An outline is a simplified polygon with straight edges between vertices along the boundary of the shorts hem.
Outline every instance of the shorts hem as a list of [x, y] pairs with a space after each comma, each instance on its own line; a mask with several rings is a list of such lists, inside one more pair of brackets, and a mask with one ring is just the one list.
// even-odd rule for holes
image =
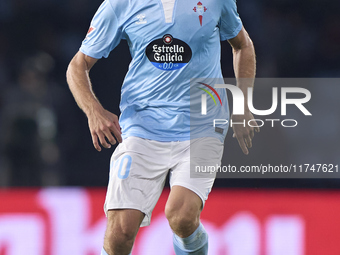
[[195, 194], [199, 196], [202, 201], [202, 210], [204, 207], [205, 203], [206, 199], [205, 199], [203, 194], [197, 189], [193, 186], [189, 184], [180, 182], [176, 182], [172, 184], [171, 185], [171, 189], [174, 186], [180, 186], [188, 189], [195, 193]]
[[145, 216], [140, 226], [140, 227], [149, 226], [151, 222], [151, 213], [147, 212], [145, 209], [141, 208], [137, 205], [131, 204], [117, 204], [110, 206], [106, 204], [104, 206], [104, 210], [106, 217], [109, 210], [122, 209], [132, 209], [137, 210], [145, 214]]
[[190, 135], [180, 136], [176, 136], [176, 138], [172, 137], [157, 136], [155, 135], [152, 136], [147, 134], [132, 132], [128, 132], [123, 134], [123, 139], [126, 139], [130, 137], [136, 137], [153, 141], [162, 142], [168, 142], [181, 141], [186, 141], [190, 140]]

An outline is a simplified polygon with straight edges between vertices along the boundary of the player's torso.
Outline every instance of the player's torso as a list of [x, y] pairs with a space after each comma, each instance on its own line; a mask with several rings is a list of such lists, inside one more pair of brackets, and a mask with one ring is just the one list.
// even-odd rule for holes
[[[131, 53], [133, 60], [131, 64], [140, 64], [141, 61], [148, 61], [157, 69], [169, 71], [181, 69], [191, 62], [202, 61], [204, 57], [201, 53], [206, 53], [219, 46], [219, 34], [218, 25], [220, 17], [221, 9], [217, 0], [179, 0], [132, 0], [121, 1], [115, 4], [116, 0], [111, 0], [122, 24], [122, 31], [129, 44]], [[147, 63], [142, 64], [147, 66]]]
[[[221, 4], [222, 0], [170, 0], [120, 0], [119, 4], [116, 0], [109, 0], [117, 3], [113, 5], [123, 36], [129, 44], [132, 60], [122, 88], [121, 108], [122, 114], [120, 120], [124, 136], [136, 136], [163, 141], [180, 140], [186, 140], [190, 138], [190, 103], [192, 99], [190, 91], [190, 78], [218, 78], [222, 77], [220, 65], [220, 40], [219, 23], [222, 11]], [[225, 92], [221, 91], [222, 100], [226, 102]], [[200, 90], [196, 88], [197, 92], [195, 95], [200, 98]], [[227, 116], [227, 109], [223, 109], [223, 115]], [[139, 124], [143, 122], [143, 127]]]

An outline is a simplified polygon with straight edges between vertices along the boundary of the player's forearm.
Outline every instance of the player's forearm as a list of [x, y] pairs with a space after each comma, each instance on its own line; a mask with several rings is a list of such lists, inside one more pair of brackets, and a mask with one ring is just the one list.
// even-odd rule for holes
[[89, 68], [86, 63], [86, 62], [81, 59], [80, 56], [76, 56], [69, 65], [67, 72], [67, 81], [70, 89], [79, 107], [83, 110], [86, 115], [88, 115], [94, 112], [94, 110], [100, 108], [101, 106], [98, 100], [94, 94], [92, 90], [91, 82], [89, 76]]
[[[249, 37], [248, 37], [246, 41], [238, 48], [233, 48], [234, 62], [234, 66], [235, 76], [237, 80], [237, 85], [242, 91], [245, 97], [245, 102], [247, 102], [248, 88], [254, 86], [254, 82], [256, 70], [256, 63], [255, 52], [253, 44]], [[248, 110], [248, 105], [245, 103], [245, 109]]]

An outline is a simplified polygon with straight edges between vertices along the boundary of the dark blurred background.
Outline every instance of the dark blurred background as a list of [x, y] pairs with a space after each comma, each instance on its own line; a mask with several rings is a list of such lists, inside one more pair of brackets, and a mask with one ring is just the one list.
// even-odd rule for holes
[[[91, 19], [102, 0], [0, 0], [0, 186], [57, 186], [61, 185], [84, 186], [106, 186], [108, 180], [109, 160], [114, 148], [99, 153], [93, 148], [85, 116], [77, 107], [68, 89], [65, 74], [69, 62], [78, 49], [88, 29]], [[257, 56], [257, 77], [340, 77], [340, 2], [332, 0], [238, 0], [239, 12], [245, 26], [254, 42]], [[302, 160], [325, 154], [332, 156], [319, 159], [330, 161], [339, 159], [340, 152], [337, 144], [340, 140], [338, 133], [340, 126], [339, 104], [336, 96], [340, 91], [334, 87], [320, 90], [314, 89], [314, 93], [322, 96], [333, 115], [325, 115], [332, 128], [321, 125], [304, 129], [302, 133], [296, 134], [292, 132], [287, 136], [282, 129], [271, 129], [267, 132], [262, 132], [254, 139], [254, 146], [249, 157], [243, 156], [235, 140], [228, 135], [227, 151], [231, 162], [255, 162], [263, 154], [272, 153], [273, 158], [279, 155], [292, 160], [299, 156]], [[120, 88], [130, 60], [130, 56], [126, 42], [122, 41], [109, 57], [98, 62], [91, 72], [95, 92], [105, 108], [117, 114], [119, 113]], [[335, 179], [218, 179], [215, 186], [238, 187], [339, 188], [340, 181]], [[233, 77], [231, 49], [227, 42], [222, 44], [222, 69], [225, 77]], [[306, 156], [301, 144], [310, 140], [315, 145], [313, 151]], [[274, 163], [282, 163], [279, 156]], [[273, 140], [279, 151], [273, 147]]]

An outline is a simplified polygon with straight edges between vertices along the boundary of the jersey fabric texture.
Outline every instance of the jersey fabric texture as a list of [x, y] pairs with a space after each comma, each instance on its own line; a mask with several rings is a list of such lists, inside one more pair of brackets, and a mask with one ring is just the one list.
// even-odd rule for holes
[[[80, 48], [80, 52], [97, 59], [107, 56], [124, 38], [128, 43], [132, 59], [122, 87], [120, 107], [121, 112], [120, 124], [122, 128], [123, 138], [133, 136], [160, 141], [182, 141], [202, 137], [215, 137], [223, 141], [226, 134], [227, 127], [216, 133], [213, 123], [213, 119], [229, 119], [229, 112], [227, 98], [225, 89], [215, 89], [221, 99], [220, 105], [214, 106], [213, 99], [208, 96], [208, 115], [199, 115], [199, 121], [190, 121], [190, 103], [200, 108], [202, 91], [198, 89], [201, 83], [190, 83], [191, 79], [222, 78], [220, 62], [220, 41], [233, 38], [241, 31], [242, 23], [237, 12], [235, 0], [204, 0], [200, 2], [192, 0], [175, 0], [170, 17], [168, 8], [163, 8], [162, 0], [105, 0], [99, 8], [93, 19], [88, 33]], [[194, 88], [194, 92], [190, 94], [190, 86]]]

